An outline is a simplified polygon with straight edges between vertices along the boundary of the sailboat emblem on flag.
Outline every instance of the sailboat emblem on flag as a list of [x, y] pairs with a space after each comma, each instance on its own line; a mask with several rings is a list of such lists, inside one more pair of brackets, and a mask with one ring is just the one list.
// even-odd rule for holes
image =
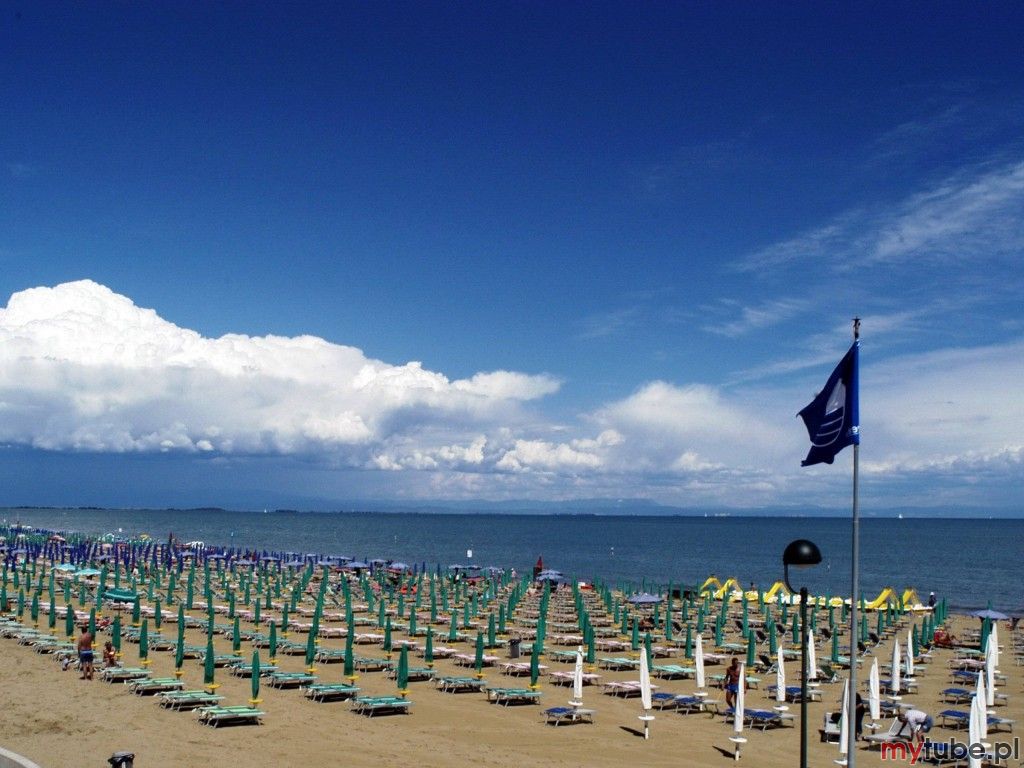
[[815, 434], [810, 436], [812, 444], [817, 447], [822, 447], [830, 445], [842, 434], [845, 421], [845, 411], [846, 387], [840, 379], [836, 384], [827, 402], [824, 414], [824, 420], [819, 424]]
[[835, 455], [846, 446], [859, 443], [859, 429], [857, 365], [859, 342], [855, 342], [834, 370], [820, 393], [798, 414], [805, 423], [811, 443], [811, 449], [801, 465], [806, 466], [819, 463], [833, 463]]

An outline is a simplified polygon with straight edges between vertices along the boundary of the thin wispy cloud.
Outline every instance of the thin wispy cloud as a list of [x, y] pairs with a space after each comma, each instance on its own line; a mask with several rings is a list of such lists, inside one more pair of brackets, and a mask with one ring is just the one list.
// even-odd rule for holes
[[581, 339], [597, 339], [611, 336], [621, 333], [636, 324], [640, 320], [641, 311], [639, 307], [628, 307], [591, 315], [580, 320], [578, 324], [581, 329], [577, 337]]
[[918, 262], [928, 263], [972, 261], [995, 258], [1024, 251], [1024, 160], [993, 167], [989, 166], [959, 172], [892, 205], [853, 209], [836, 216], [832, 221], [791, 238], [770, 245], [747, 256], [736, 266], [743, 272], [810, 262], [843, 270], [867, 264]]
[[779, 299], [736, 308], [736, 302], [728, 301], [721, 304], [726, 310], [734, 313], [738, 308], [738, 316], [733, 319], [704, 325], [702, 330], [734, 339], [750, 332], [772, 326], [797, 315], [807, 307], [807, 301], [795, 299]]

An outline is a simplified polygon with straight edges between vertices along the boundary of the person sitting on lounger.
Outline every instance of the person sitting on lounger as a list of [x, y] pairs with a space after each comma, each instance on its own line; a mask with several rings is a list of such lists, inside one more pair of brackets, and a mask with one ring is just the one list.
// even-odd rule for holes
[[735, 706], [735, 700], [740, 680], [740, 675], [741, 671], [738, 658], [734, 656], [730, 666], [726, 671], [724, 680], [726, 693], [726, 705], [731, 708]]
[[933, 637], [934, 646], [945, 648], [953, 648], [956, 642], [956, 637], [942, 628], [939, 628], [935, 630]]
[[912, 739], [922, 742], [924, 741], [924, 735], [930, 731], [933, 725], [933, 718], [922, 710], [915, 709], [911, 709], [906, 712], [899, 715], [898, 719], [901, 723], [905, 723], [911, 727]]
[[103, 652], [104, 667], [117, 667], [116, 653], [112, 643], [109, 639], [105, 644]]

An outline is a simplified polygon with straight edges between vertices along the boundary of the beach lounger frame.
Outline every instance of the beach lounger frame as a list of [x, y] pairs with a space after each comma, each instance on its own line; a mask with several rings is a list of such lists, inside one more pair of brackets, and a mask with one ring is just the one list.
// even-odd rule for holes
[[572, 707], [553, 707], [544, 710], [540, 713], [546, 724], [557, 726], [564, 724], [588, 723], [593, 724], [596, 711], [591, 709]]
[[352, 712], [372, 717], [378, 714], [410, 714], [411, 701], [400, 697], [382, 696], [378, 697], [356, 697], [352, 699]]
[[527, 688], [516, 688], [490, 687], [485, 689], [487, 700], [492, 703], [499, 704], [505, 707], [512, 705], [518, 705], [537, 704], [541, 696], [541, 691]]
[[313, 701], [320, 703], [349, 700], [355, 697], [360, 691], [359, 687], [347, 684], [339, 683], [333, 684], [315, 683], [306, 687], [305, 692], [305, 697]]
[[204, 707], [218, 706], [218, 702], [223, 700], [224, 696], [212, 694], [204, 690], [177, 690], [164, 692], [157, 695], [157, 700], [161, 707], [177, 711], [188, 711]]
[[246, 724], [261, 725], [264, 712], [250, 707], [238, 706], [222, 707], [218, 706], [198, 708], [198, 722], [213, 727], [219, 727], [226, 724], [231, 725], [242, 725]]

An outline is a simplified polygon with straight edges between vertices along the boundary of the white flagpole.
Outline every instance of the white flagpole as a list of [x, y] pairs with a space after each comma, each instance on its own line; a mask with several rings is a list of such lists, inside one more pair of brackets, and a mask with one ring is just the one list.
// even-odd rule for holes
[[[849, 655], [850, 665], [848, 700], [847, 706], [850, 716], [855, 718], [857, 685], [857, 659], [859, 631], [858, 609], [859, 591], [859, 441], [853, 444], [853, 489], [852, 512], [852, 547], [850, 633], [850, 651]], [[856, 728], [850, 727], [847, 732], [847, 765], [851, 768], [855, 768], [856, 760]], [[860, 318], [854, 318], [853, 323], [854, 343], [859, 342]], [[855, 373], [859, 380], [859, 370]], [[859, 355], [857, 363], [859, 369]]]

